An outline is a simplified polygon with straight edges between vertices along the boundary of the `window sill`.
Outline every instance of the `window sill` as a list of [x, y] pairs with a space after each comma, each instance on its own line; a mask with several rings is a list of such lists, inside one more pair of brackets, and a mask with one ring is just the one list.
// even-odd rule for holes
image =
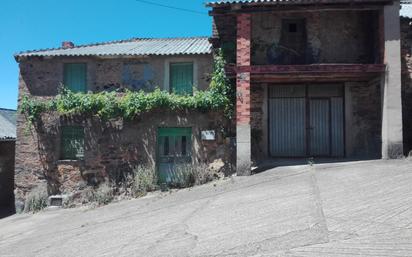
[[59, 160], [55, 163], [58, 165], [68, 165], [77, 164], [81, 164], [85, 161], [83, 160]]

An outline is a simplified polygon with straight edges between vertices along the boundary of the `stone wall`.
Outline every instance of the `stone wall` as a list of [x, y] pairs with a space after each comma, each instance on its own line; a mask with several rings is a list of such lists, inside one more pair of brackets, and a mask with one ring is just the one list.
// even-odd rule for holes
[[[157, 110], [150, 113], [143, 114], [133, 121], [117, 120], [103, 121], [95, 117], [60, 117], [54, 113], [43, 114], [40, 120], [30, 127], [24, 114], [18, 114], [17, 121], [16, 162], [15, 175], [16, 197], [18, 201], [22, 201], [27, 193], [40, 184], [48, 184], [49, 194], [57, 194], [70, 192], [77, 189], [86, 183], [97, 183], [109, 178], [115, 179], [120, 173], [129, 171], [137, 165], [144, 165], [154, 169], [156, 165], [157, 128], [162, 127], [191, 127], [194, 141], [192, 150], [193, 164], [205, 163], [209, 164], [217, 160], [223, 160], [230, 159], [227, 141], [222, 133], [222, 128], [227, 127], [226, 120], [221, 113], [202, 113], [195, 111], [184, 111], [176, 112], [168, 110]], [[114, 59], [107, 60], [88, 58], [55, 58], [50, 60], [32, 59], [20, 63], [19, 91], [19, 101], [24, 94], [39, 99], [50, 98], [57, 94], [57, 88], [63, 78], [63, 62], [86, 62], [88, 66], [88, 83], [90, 91], [97, 91], [123, 88], [138, 89], [132, 85], [141, 85], [160, 84], [165, 88], [165, 69], [170, 62], [178, 61], [193, 60], [198, 68], [197, 75], [200, 89], [206, 89], [212, 68], [212, 61], [211, 56], [182, 56], [175, 58], [164, 58], [158, 57], [151, 59]], [[60, 128], [64, 125], [79, 125], [85, 127], [85, 156], [83, 161], [60, 161]], [[217, 134], [216, 141], [201, 141], [201, 134], [202, 130], [215, 130]], [[145, 83], [138, 82], [132, 78], [143, 78]], [[131, 76], [124, 76], [127, 72]]]
[[369, 82], [349, 82], [345, 83], [345, 119], [346, 141], [346, 156], [350, 158], [381, 158], [381, 118], [382, 114], [381, 107], [380, 78], [378, 78]]
[[[143, 165], [155, 170], [156, 166], [157, 128], [162, 127], [191, 127], [194, 140], [192, 150], [193, 164], [209, 164], [219, 159], [224, 160], [229, 159], [228, 150], [229, 146], [221, 133], [221, 128], [226, 125], [221, 114], [214, 113], [182, 112], [160, 111], [161, 110], [142, 115], [133, 121], [116, 120], [104, 121], [94, 117], [59, 117], [53, 114], [43, 114], [41, 121], [33, 126], [29, 134], [18, 133], [16, 164], [16, 180], [17, 196], [20, 200], [29, 191], [40, 183], [47, 183], [50, 194], [68, 193], [79, 189], [85, 182], [92, 183], [98, 183], [108, 178], [115, 180], [139, 165]], [[60, 128], [65, 125], [74, 125], [83, 126], [85, 130], [85, 156], [83, 161], [66, 161], [60, 160]], [[215, 130], [218, 138], [214, 141], [201, 141], [201, 130]], [[24, 117], [18, 117], [19, 133], [24, 123]]]
[[193, 62], [195, 71], [194, 78], [194, 85], [200, 90], [204, 90], [208, 87], [213, 64], [212, 55], [184, 55], [175, 57], [162, 57], [164, 56], [145, 58], [95, 58], [91, 57], [87, 58], [62, 57], [49, 59], [33, 58], [20, 63], [20, 71], [22, 78], [21, 82], [28, 90], [31, 95], [38, 96], [53, 96], [57, 94], [58, 86], [63, 83], [63, 67], [65, 63], [87, 63], [87, 77], [88, 91], [96, 92], [107, 90], [122, 90], [127, 89], [152, 91], [155, 87], [168, 90], [169, 88], [168, 68], [170, 63], [177, 62]]
[[267, 118], [268, 119], [266, 110], [267, 106], [264, 102], [268, 100], [265, 97], [267, 88], [267, 84], [253, 84], [251, 88], [251, 122], [252, 144], [251, 143], [252, 151], [252, 157], [254, 161], [260, 160], [267, 157], [267, 144], [265, 143], [265, 139], [267, 142], [267, 136], [265, 135], [267, 130], [265, 126]]
[[235, 15], [219, 15], [217, 16], [213, 16], [213, 29], [212, 34], [213, 44], [215, 48], [222, 48], [225, 57], [228, 64], [236, 64], [236, 46], [237, 24], [237, 20]]
[[5, 213], [9, 213], [14, 211], [14, 197], [13, 193], [14, 187], [14, 178], [13, 174], [14, 172], [15, 150], [15, 141], [0, 141], [0, 217]]
[[275, 45], [279, 45], [281, 39], [282, 19], [301, 19], [305, 20], [306, 26], [306, 36], [307, 42], [305, 59], [307, 63], [374, 63], [379, 49], [376, 45], [378, 35], [371, 34], [371, 31], [377, 31], [377, 13], [366, 11], [330, 11], [326, 12], [293, 12], [260, 13], [252, 15], [252, 63], [256, 65], [271, 64], [278, 64], [276, 57], [282, 49], [278, 48], [274, 49]]

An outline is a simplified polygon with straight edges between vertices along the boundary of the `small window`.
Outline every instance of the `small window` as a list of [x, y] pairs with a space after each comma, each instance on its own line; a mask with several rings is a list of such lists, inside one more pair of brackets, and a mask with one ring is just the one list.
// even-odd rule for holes
[[84, 128], [79, 126], [65, 126], [61, 128], [61, 160], [80, 160], [84, 158]]
[[86, 92], [87, 90], [87, 65], [83, 63], [72, 63], [68, 64], [64, 64], [64, 80], [63, 82], [64, 86], [74, 92]]
[[170, 91], [173, 93], [181, 95], [192, 95], [193, 93], [193, 63], [171, 63], [170, 66]]

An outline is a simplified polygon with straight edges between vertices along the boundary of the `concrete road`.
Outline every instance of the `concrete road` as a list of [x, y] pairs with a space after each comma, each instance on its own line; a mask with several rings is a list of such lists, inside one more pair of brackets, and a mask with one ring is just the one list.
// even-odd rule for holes
[[412, 256], [412, 161], [403, 160], [399, 161], [374, 161], [316, 165], [312, 168], [307, 166], [296, 166], [276, 168], [250, 177], [238, 177], [194, 188], [171, 193], [156, 193], [141, 199], [121, 202], [97, 209], [77, 209], [48, 211], [34, 215], [17, 215], [0, 220], [0, 256], [51, 256], [177, 256], [317, 256]]

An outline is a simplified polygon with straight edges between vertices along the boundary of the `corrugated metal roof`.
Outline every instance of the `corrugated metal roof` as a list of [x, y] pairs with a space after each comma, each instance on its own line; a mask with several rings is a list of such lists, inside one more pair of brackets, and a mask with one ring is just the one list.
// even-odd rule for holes
[[221, 0], [217, 1], [212, 1], [207, 4], [209, 6], [216, 6], [228, 4], [237, 4], [258, 3], [266, 3], [287, 4], [322, 4], [329, 3], [327, 4], [339, 3], [353, 3], [360, 2], [358, 3], [367, 2], [389, 2], [389, 0]]
[[4, 109], [0, 108], [0, 141], [8, 140], [12, 140], [16, 139], [16, 111], [14, 110]]
[[37, 50], [33, 51], [21, 52], [15, 55], [16, 58], [27, 56], [106, 56], [121, 55], [134, 56], [157, 55], [179, 55], [202, 54], [210, 54], [212, 47], [207, 37], [189, 37], [187, 38], [162, 38], [158, 39], [152, 38], [136, 38], [127, 40], [106, 42], [102, 43], [74, 46], [76, 47], [66, 49], [60, 48]]

